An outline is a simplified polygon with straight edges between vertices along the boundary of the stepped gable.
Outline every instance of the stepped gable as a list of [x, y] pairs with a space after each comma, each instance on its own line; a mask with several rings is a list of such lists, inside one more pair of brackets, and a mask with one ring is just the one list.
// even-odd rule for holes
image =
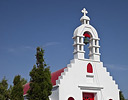
[[57, 71], [52, 73], [51, 76], [51, 81], [53, 86], [56, 85], [56, 80], [58, 80], [58, 77], [62, 75], [60, 74], [65, 71], [64, 70], [66, 67], [63, 68]]
[[[66, 67], [63, 68], [55, 72], [51, 73], [51, 81], [53, 86], [56, 85], [56, 80], [58, 80], [58, 77], [62, 75], [60, 74], [65, 71], [64, 70]], [[22, 95], [26, 95], [28, 90], [29, 90], [30, 86], [28, 85], [31, 83], [28, 83], [24, 85], [24, 90], [23, 88], [24, 94]]]

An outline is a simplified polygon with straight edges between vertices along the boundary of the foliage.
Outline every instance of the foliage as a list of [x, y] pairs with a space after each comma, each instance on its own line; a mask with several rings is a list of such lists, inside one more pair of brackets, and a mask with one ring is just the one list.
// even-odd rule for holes
[[13, 87], [10, 88], [12, 88], [11, 91], [11, 100], [24, 100], [23, 95], [23, 86], [27, 81], [23, 78], [20, 77], [22, 76], [18, 75], [16, 76], [15, 77], [13, 81], [13, 85], [14, 83]]
[[33, 68], [30, 73], [30, 78], [31, 76], [30, 83], [30, 88], [28, 92], [28, 99], [31, 100], [49, 100], [49, 95], [51, 95], [52, 86], [51, 79], [51, 73], [49, 67], [48, 68], [44, 60], [44, 50], [42, 48], [38, 47], [37, 49], [36, 58], [37, 62], [36, 60], [36, 65], [33, 66]]
[[1, 82], [0, 80], [0, 100], [8, 100], [10, 96], [10, 92], [8, 90], [8, 84], [6, 78], [5, 80], [5, 76], [2, 80]]
[[125, 100], [124, 96], [123, 95], [122, 91], [119, 92], [120, 98], [120, 100]]
[[26, 84], [27, 82], [27, 80], [23, 78], [21, 78], [21, 82], [22, 86]]

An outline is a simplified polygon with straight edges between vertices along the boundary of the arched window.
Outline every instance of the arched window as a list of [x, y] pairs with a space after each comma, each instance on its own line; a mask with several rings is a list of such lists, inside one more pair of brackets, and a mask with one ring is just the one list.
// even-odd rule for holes
[[76, 100], [72, 97], [69, 97], [68, 100]]
[[87, 66], [87, 72], [89, 73], [93, 73], [93, 68], [91, 64], [89, 63]]
[[91, 37], [91, 34], [88, 32], [84, 32], [83, 37], [84, 35], [84, 42], [86, 45], [89, 44], [89, 41]]
[[83, 47], [86, 52], [85, 54], [85, 58], [87, 58], [88, 60], [89, 56], [90, 52], [91, 54], [92, 49], [90, 48], [91, 46], [91, 40], [92, 36], [90, 32], [86, 31], [83, 33], [83, 43], [86, 45]]

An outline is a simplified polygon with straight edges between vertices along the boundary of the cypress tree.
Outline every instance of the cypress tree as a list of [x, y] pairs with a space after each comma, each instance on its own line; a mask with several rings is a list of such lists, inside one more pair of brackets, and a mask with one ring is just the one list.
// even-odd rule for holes
[[24, 100], [23, 95], [23, 85], [21, 80], [22, 80], [20, 75], [19, 75], [15, 76], [15, 77], [13, 81], [14, 86], [12, 87], [11, 96], [11, 100]]
[[119, 92], [120, 98], [120, 100], [125, 100], [124, 96], [122, 92], [122, 91]]
[[10, 96], [10, 93], [8, 89], [8, 84], [6, 78], [5, 80], [5, 76], [2, 80], [1, 82], [0, 80], [0, 100], [8, 100]]
[[28, 92], [28, 99], [31, 100], [49, 100], [49, 95], [51, 95], [52, 86], [51, 79], [51, 73], [49, 67], [48, 68], [44, 60], [44, 50], [42, 48], [38, 47], [37, 48], [36, 58], [37, 62], [36, 60], [36, 65], [33, 66], [33, 68], [30, 73], [30, 78], [31, 76], [30, 81], [30, 88]]

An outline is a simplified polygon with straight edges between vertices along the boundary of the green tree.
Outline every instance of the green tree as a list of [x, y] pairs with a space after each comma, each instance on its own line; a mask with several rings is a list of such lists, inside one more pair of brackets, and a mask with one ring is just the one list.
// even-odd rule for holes
[[122, 91], [119, 92], [120, 98], [120, 100], [125, 100], [124, 96], [123, 95]]
[[52, 86], [51, 79], [51, 73], [49, 67], [48, 68], [44, 60], [44, 50], [42, 48], [38, 47], [37, 48], [36, 58], [37, 62], [36, 60], [36, 65], [33, 66], [33, 68], [30, 73], [30, 78], [31, 76], [30, 81], [30, 88], [28, 92], [28, 99], [31, 100], [49, 100], [49, 95], [51, 95]]
[[1, 82], [0, 80], [0, 100], [8, 100], [10, 96], [10, 92], [8, 90], [8, 84], [6, 78], [5, 80], [5, 76], [2, 80]]
[[23, 95], [23, 85], [27, 82], [23, 77], [22, 79], [20, 75], [18, 75], [14, 77], [13, 84], [13, 88], [12, 86], [10, 92], [11, 90], [11, 100], [24, 100]]
[[21, 78], [21, 82], [22, 86], [26, 84], [27, 82], [27, 80], [23, 78]]

